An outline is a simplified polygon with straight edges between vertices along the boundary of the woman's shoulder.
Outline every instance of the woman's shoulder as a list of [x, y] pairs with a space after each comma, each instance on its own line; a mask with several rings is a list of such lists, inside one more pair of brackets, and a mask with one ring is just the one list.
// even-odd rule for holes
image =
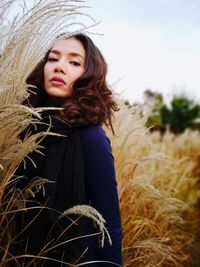
[[102, 127], [101, 125], [93, 125], [89, 126], [86, 126], [81, 129], [81, 138], [83, 143], [93, 145], [93, 144], [96, 145], [100, 142], [103, 143], [101, 142], [106, 143], [104, 142], [108, 143], [109, 141], [108, 137], [106, 135], [105, 131]]
[[105, 135], [105, 132], [101, 125], [90, 125], [88, 126], [84, 126], [81, 131], [81, 134], [86, 136], [90, 136], [90, 137], [94, 135], [94, 136], [98, 135], [96, 136], [101, 135]]

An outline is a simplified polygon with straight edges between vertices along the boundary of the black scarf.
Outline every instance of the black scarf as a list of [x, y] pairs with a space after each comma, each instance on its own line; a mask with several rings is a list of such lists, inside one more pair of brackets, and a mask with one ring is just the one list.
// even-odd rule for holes
[[[28, 237], [27, 253], [36, 254], [50, 241], [58, 238], [58, 241], [54, 242], [55, 245], [84, 234], [84, 226], [87, 220], [82, 218], [77, 225], [70, 228], [71, 222], [69, 218], [64, 218], [60, 219], [60, 213], [69, 208], [79, 204], [86, 204], [84, 169], [84, 159], [80, 136], [80, 127], [71, 127], [58, 118], [55, 111], [45, 111], [42, 120], [43, 124], [38, 125], [37, 129], [33, 129], [33, 133], [45, 131], [49, 128], [49, 121], [51, 124], [51, 131], [55, 133], [65, 135], [63, 136], [48, 136], [39, 144], [45, 148], [39, 149], [44, 155], [34, 152], [29, 155], [36, 165], [36, 169], [30, 160], [26, 158], [26, 170], [22, 163], [17, 170], [16, 175], [22, 175], [27, 178], [21, 180], [17, 185], [22, 188], [28, 184], [26, 183], [32, 181], [37, 177], [47, 178], [51, 182], [44, 185], [45, 189], [45, 195], [42, 194], [42, 189], [30, 202], [29, 207], [38, 207], [25, 213], [23, 228], [33, 219], [34, 221], [23, 233], [21, 240], [23, 245]], [[44, 255], [58, 260], [71, 261], [79, 258], [84, 249], [84, 242], [80, 241], [74, 241], [58, 247]], [[61, 105], [62, 101], [51, 100], [44, 106], [52, 106], [56, 107]], [[44, 266], [61, 266], [55, 262], [45, 261]], [[65, 234], [63, 231], [69, 227]], [[45, 208], [38, 209], [41, 205]], [[73, 220], [77, 217], [73, 215]]]

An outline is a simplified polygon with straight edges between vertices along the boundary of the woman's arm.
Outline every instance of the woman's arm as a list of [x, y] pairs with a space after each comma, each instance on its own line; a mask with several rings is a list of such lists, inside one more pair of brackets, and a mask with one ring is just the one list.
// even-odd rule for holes
[[[111, 261], [121, 265], [122, 263], [121, 243], [122, 239], [122, 233], [117, 188], [114, 165], [114, 161], [111, 149], [109, 140], [106, 136], [104, 130], [99, 126], [91, 126], [86, 128], [82, 131], [81, 138], [83, 147], [85, 164], [86, 182], [86, 189], [87, 199], [92, 207], [98, 210], [102, 215], [106, 221], [106, 227], [109, 232], [112, 240], [112, 246], [108, 243], [107, 239], [104, 246], [104, 248], [97, 249], [97, 259], [102, 260]], [[100, 266], [106, 266], [105, 265], [98, 265]]]

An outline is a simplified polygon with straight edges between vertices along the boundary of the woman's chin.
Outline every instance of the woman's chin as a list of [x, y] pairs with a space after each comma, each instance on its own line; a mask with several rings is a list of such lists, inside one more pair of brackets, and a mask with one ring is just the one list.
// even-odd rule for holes
[[46, 92], [49, 96], [59, 98], [63, 98], [71, 96], [72, 92], [69, 90], [64, 90], [63, 88], [55, 87], [50, 87], [44, 90], [46, 91]]

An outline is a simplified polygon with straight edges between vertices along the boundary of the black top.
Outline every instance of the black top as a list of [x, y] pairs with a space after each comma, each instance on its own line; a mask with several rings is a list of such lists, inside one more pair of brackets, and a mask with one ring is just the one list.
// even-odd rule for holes
[[[63, 233], [63, 229], [67, 229], [58, 242], [65, 242], [71, 238], [82, 235], [94, 233], [96, 230], [91, 220], [82, 220], [78, 226], [68, 228], [71, 222], [68, 218], [68, 222], [59, 219], [59, 215], [65, 210], [78, 204], [88, 204], [98, 210], [102, 215], [106, 221], [106, 227], [112, 239], [112, 245], [109, 244], [106, 238], [104, 248], [99, 248], [97, 237], [93, 237], [85, 238], [77, 243], [73, 241], [58, 247], [53, 251], [47, 254], [49, 257], [67, 261], [73, 259], [77, 259], [77, 255], [87, 247], [89, 247], [85, 256], [84, 261], [109, 261], [122, 265], [122, 256], [121, 249], [122, 233], [117, 188], [114, 165], [114, 160], [112, 154], [109, 140], [101, 126], [70, 127], [66, 124], [51, 118], [53, 127], [51, 131], [65, 135], [65, 137], [46, 137], [41, 143], [42, 148], [39, 150], [44, 154], [42, 155], [36, 152], [31, 153], [30, 156], [35, 163], [36, 167], [27, 159], [26, 170], [22, 163], [15, 174], [22, 175], [29, 178], [21, 181], [21, 187], [26, 187], [27, 181], [32, 181], [37, 177], [46, 178], [53, 182], [45, 184], [45, 195], [43, 195], [42, 190], [33, 198], [34, 204], [30, 203], [30, 207], [35, 206], [37, 201], [39, 206], [43, 205], [46, 207], [41, 211], [35, 209], [25, 215], [25, 223], [30, 222], [34, 217], [34, 223], [23, 234], [24, 241], [28, 239], [27, 253], [37, 254], [49, 241]], [[114, 266], [113, 264], [100, 263], [87, 265], [90, 266]], [[48, 262], [46, 266], [61, 266], [55, 262]], [[45, 129], [42, 127], [36, 131], [42, 131]], [[77, 247], [81, 249], [76, 250]], [[51, 228], [51, 234], [49, 234]]]
[[96, 254], [96, 258], [100, 260], [105, 260], [112, 261], [116, 263], [121, 264], [121, 247], [122, 233], [119, 209], [116, 178], [115, 177], [114, 161], [111, 149], [109, 140], [105, 134], [104, 130], [99, 126], [91, 126], [86, 128], [81, 131], [81, 138], [82, 142], [85, 161], [86, 187], [86, 195], [92, 206], [100, 212], [106, 221], [106, 226], [111, 236], [112, 242], [112, 246], [110, 246], [107, 241], [103, 249], [97, 249]]

